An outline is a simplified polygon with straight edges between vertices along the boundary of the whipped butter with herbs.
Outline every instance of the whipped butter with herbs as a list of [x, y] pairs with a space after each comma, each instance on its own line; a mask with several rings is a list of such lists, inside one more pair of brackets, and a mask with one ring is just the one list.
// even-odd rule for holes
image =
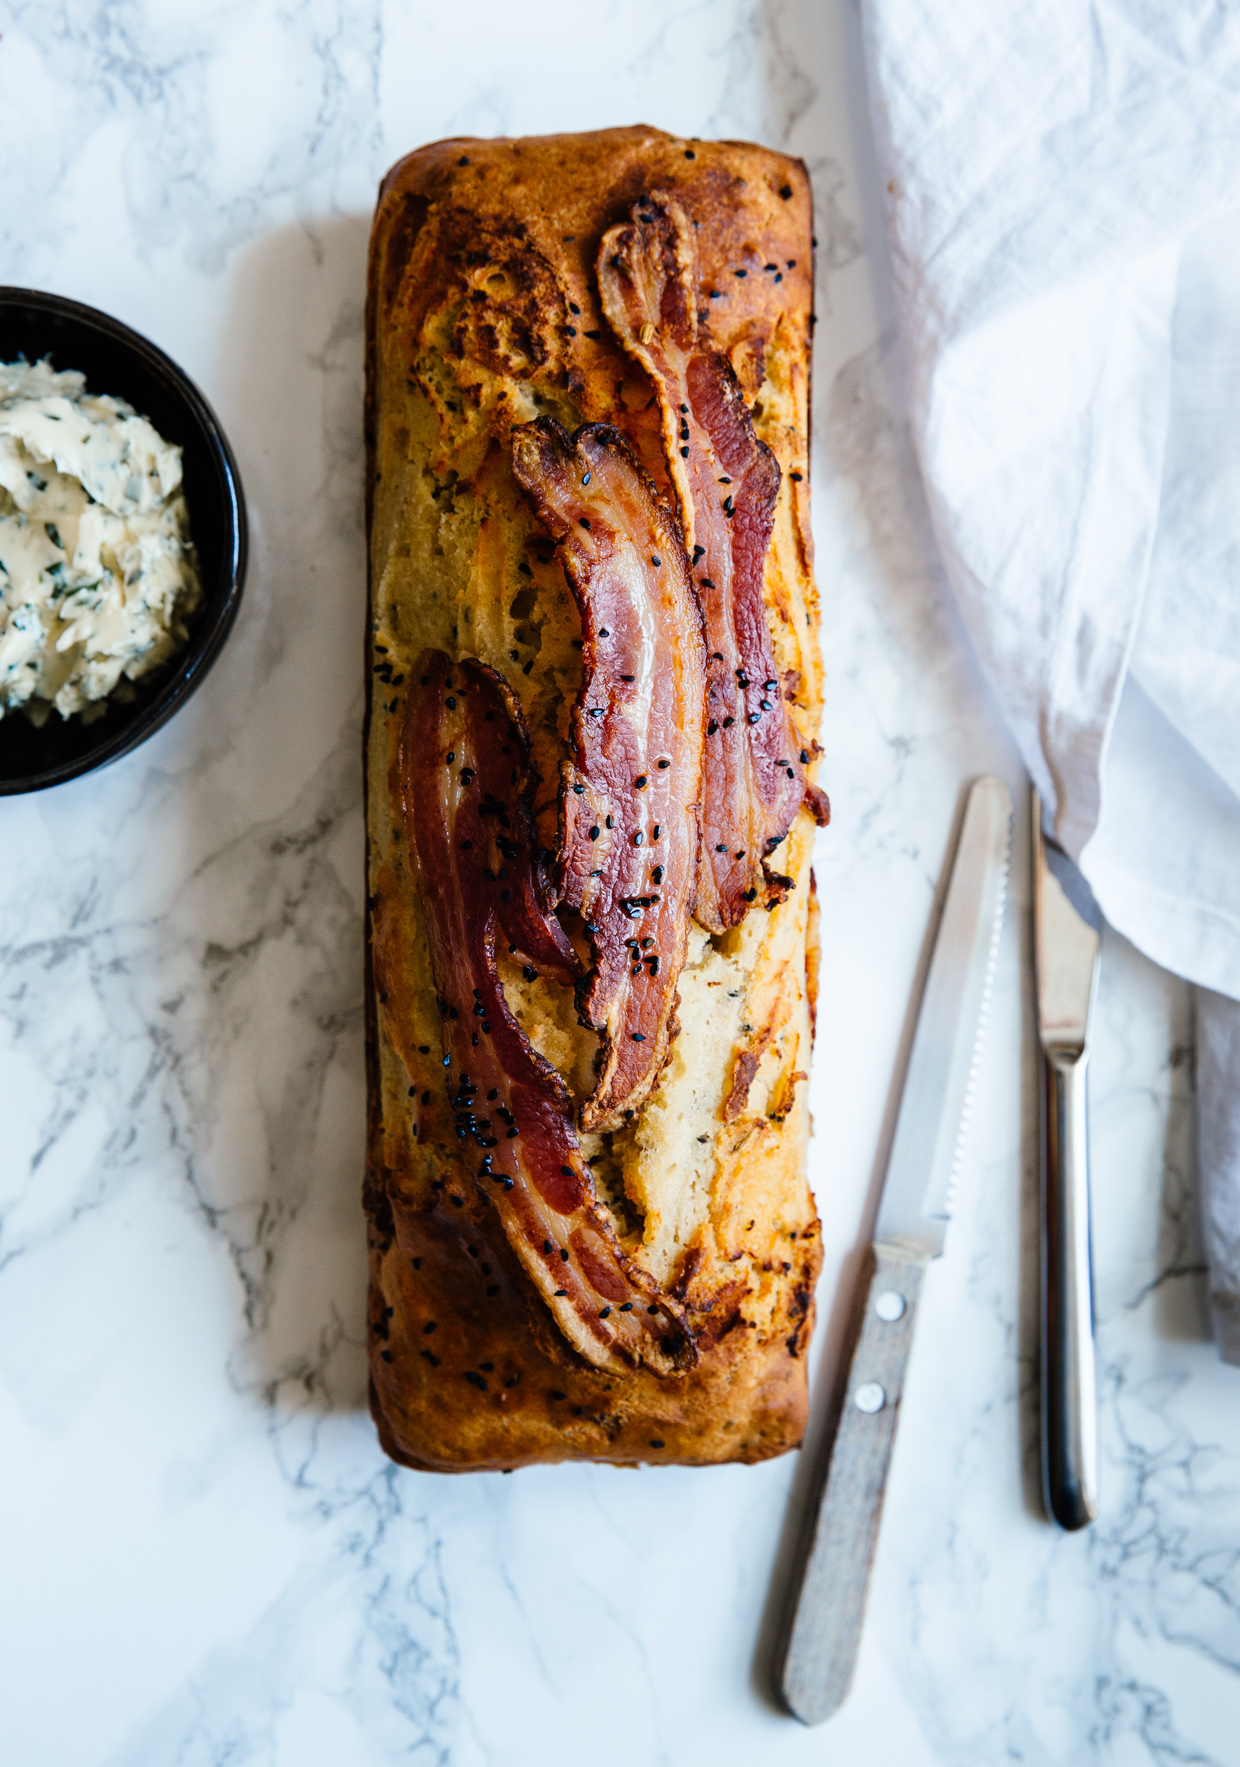
[[99, 714], [107, 696], [130, 697], [129, 686], [182, 648], [201, 591], [188, 531], [180, 449], [164, 441], [149, 422], [120, 398], [87, 394], [83, 374], [21, 361], [0, 366], [0, 717], [21, 706], [39, 724], [54, 706], [62, 716]]

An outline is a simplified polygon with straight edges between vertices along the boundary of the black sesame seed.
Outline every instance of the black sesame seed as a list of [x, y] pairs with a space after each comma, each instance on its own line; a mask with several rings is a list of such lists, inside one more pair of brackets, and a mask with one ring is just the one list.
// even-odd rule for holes
[[603, 638], [609, 637], [610, 635], [609, 629], [605, 628], [599, 628], [599, 636]]
[[598, 839], [600, 831], [599, 826], [596, 824], [590, 826], [588, 833], [590, 841], [594, 841]]
[[792, 197], [792, 190], [790, 186], [786, 184], [780, 188], [779, 192], [780, 198], [786, 201]]
[[648, 782], [647, 775], [641, 775], [636, 778], [635, 785], [637, 789], [644, 789]]
[[802, 764], [807, 764], [809, 759], [808, 752], [803, 749], [800, 752], [800, 760]]
[[631, 1033], [631, 1038], [632, 1040], [640, 1043], [645, 1041], [645, 1035], [641, 1033]]
[[446, 699], [446, 705], [448, 709], [455, 709], [456, 703], [455, 698], [449, 695]]
[[591, 472], [586, 472], [581, 481], [583, 486], [588, 486], [591, 481]]
[[716, 733], [718, 726], [717, 721], [711, 720], [708, 725], [707, 730], [708, 735]]
[[643, 846], [644, 836], [640, 831], [634, 835], [633, 844], [637, 847]]
[[579, 525], [588, 531], [591, 530], [591, 525], [588, 519], [582, 516], [579, 520]]

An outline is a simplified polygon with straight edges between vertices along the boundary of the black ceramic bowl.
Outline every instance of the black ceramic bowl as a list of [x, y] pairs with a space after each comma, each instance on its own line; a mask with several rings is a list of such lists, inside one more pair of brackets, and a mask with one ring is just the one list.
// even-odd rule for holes
[[106, 702], [106, 712], [89, 723], [52, 712], [42, 727], [36, 728], [19, 708], [0, 719], [0, 795], [33, 791], [55, 785], [112, 762], [142, 743], [182, 706], [205, 677], [227, 638], [240, 603], [247, 557], [247, 525], [242, 489], [235, 459], [214, 413], [193, 383], [163, 352], [120, 322], [96, 310], [58, 296], [20, 288], [0, 287], [0, 362], [49, 357], [57, 370], [80, 369], [91, 393], [118, 395], [151, 421], [165, 439], [181, 447], [190, 533], [197, 551], [203, 593], [186, 648], [150, 676], [134, 683], [135, 697], [127, 703]]

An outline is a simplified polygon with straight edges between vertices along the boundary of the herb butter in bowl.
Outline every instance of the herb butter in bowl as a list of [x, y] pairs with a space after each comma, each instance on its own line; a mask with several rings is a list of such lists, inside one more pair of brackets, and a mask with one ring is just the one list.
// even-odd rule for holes
[[245, 515], [236, 465], [218, 423], [195, 387], [161, 351], [105, 314], [35, 291], [0, 288], [0, 793], [28, 791], [64, 781], [125, 754], [159, 727], [195, 689], [221, 647], [237, 611], [245, 565]]
[[186, 646], [188, 621], [201, 599], [182, 486], [182, 454], [121, 399], [87, 394], [81, 373], [21, 362], [0, 365], [0, 717], [20, 706], [40, 725], [54, 708], [61, 716], [100, 714], [109, 695], [126, 698], [125, 688]]

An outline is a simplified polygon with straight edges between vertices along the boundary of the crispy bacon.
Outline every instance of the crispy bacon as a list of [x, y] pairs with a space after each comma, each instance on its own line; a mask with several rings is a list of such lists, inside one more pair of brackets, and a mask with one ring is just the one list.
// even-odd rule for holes
[[509, 1241], [571, 1345], [595, 1365], [619, 1369], [642, 1364], [665, 1376], [691, 1366], [697, 1355], [682, 1311], [623, 1250], [582, 1157], [564, 1081], [533, 1047], [507, 1005], [495, 957], [499, 933], [522, 957], [567, 981], [581, 968], [557, 919], [540, 905], [529, 808], [533, 776], [520, 706], [500, 674], [473, 659], [455, 664], [438, 651], [425, 653], [412, 681], [397, 760], [400, 798], [421, 897], [441, 1015], [445, 1075], [456, 1133], [466, 1155], [479, 1152], [476, 1183], [496, 1209]]
[[697, 871], [705, 714], [703, 625], [676, 519], [616, 431], [606, 426], [587, 425], [571, 437], [552, 420], [543, 418], [513, 430], [513, 466], [543, 525], [556, 541], [582, 616], [583, 683], [572, 717], [573, 760], [562, 763], [558, 871], [563, 901], [581, 912], [594, 958], [593, 971], [579, 987], [579, 1011], [605, 1034], [598, 1085], [580, 1115], [587, 1129], [616, 1128], [639, 1107], [654, 1087], [669, 1053]]
[[[709, 687], [701, 861], [695, 915], [715, 933], [739, 923], [755, 899], [773, 906], [792, 885], [766, 862], [785, 837], [807, 793], [804, 768], [808, 759], [781, 692], [764, 605], [764, 565], [780, 483], [780, 468], [770, 449], [758, 439], [733, 367], [698, 331], [696, 255], [691, 227], [676, 200], [656, 191], [634, 205], [632, 222], [609, 230], [599, 251], [598, 272], [603, 311], [626, 349], [650, 374], [659, 396], [666, 458], [678, 498], [706, 625]], [[818, 818], [826, 801], [810, 786], [809, 805]]]

